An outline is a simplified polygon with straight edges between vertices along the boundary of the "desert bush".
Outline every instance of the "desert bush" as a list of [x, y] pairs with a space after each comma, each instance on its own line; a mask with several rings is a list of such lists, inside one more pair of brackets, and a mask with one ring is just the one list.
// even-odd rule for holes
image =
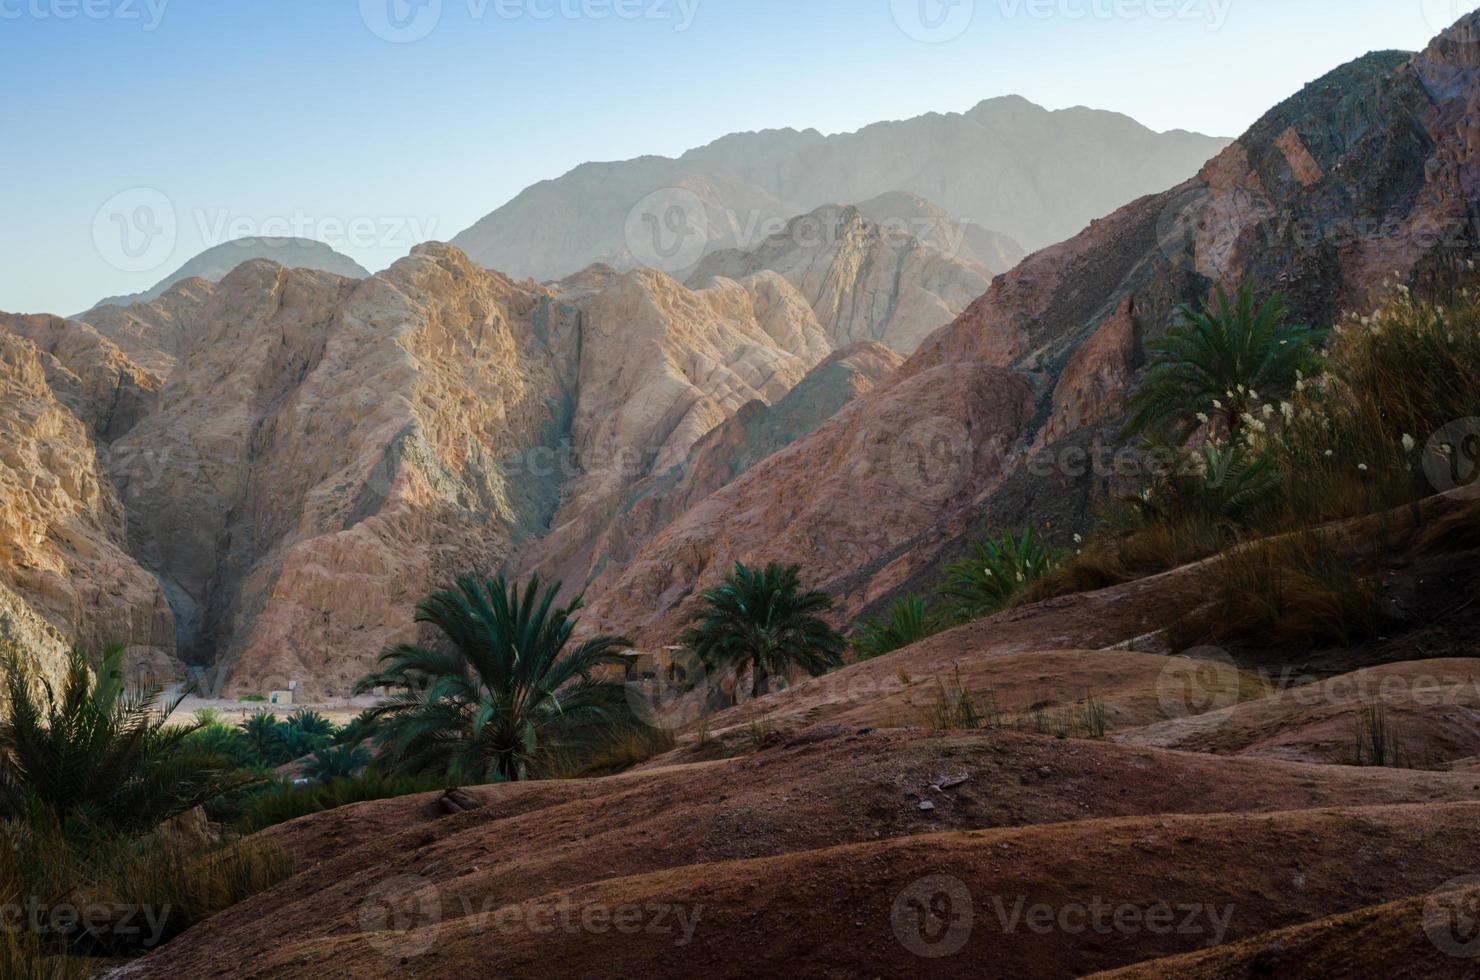
[[501, 578], [484, 583], [464, 576], [453, 590], [436, 593], [419, 605], [416, 620], [438, 627], [455, 653], [404, 644], [387, 649], [380, 658], [384, 669], [359, 681], [357, 694], [383, 687], [399, 691], [371, 712], [379, 728], [383, 764], [402, 774], [441, 772], [456, 784], [523, 779], [538, 775], [559, 756], [579, 753], [630, 717], [624, 684], [592, 676], [606, 665], [625, 665], [619, 652], [631, 645], [618, 637], [600, 636], [567, 650], [582, 600], [557, 608], [558, 584], [546, 588], [535, 576], [523, 590]]
[[963, 682], [959, 665], [956, 665], [950, 679], [937, 678], [935, 696], [925, 713], [925, 726], [934, 731], [976, 730], [986, 727], [998, 727], [1001, 721], [994, 702], [984, 706], [978, 705], [976, 698]]
[[[1454, 422], [1480, 416], [1480, 297], [1461, 292], [1452, 306], [1417, 300], [1401, 287], [1369, 317], [1350, 318], [1338, 328], [1324, 376], [1301, 382], [1294, 399], [1281, 407], [1281, 425], [1269, 444], [1286, 476], [1287, 525], [1355, 516], [1401, 505], [1436, 492], [1422, 464], [1430, 439]], [[1463, 463], [1463, 447], [1450, 447], [1456, 464]], [[1463, 482], [1463, 475], [1455, 473], [1455, 484]]]
[[434, 792], [448, 788], [448, 782], [441, 775], [394, 776], [372, 769], [356, 777], [336, 779], [325, 785], [312, 784], [298, 785], [288, 781], [277, 783], [243, 801], [241, 808], [232, 818], [241, 833], [252, 833], [305, 816], [359, 803]]
[[39, 902], [40, 922], [52, 921], [51, 908], [62, 906], [88, 910], [87, 929], [80, 924], [69, 933], [49, 932], [41, 936], [24, 928], [12, 938], [21, 951], [49, 955], [128, 955], [154, 948], [209, 917], [288, 878], [292, 871], [290, 862], [278, 848], [256, 843], [205, 844], [192, 842], [167, 830], [137, 838], [119, 836], [112, 827], [89, 825], [81, 832], [75, 827], [64, 833], [59, 824], [40, 819], [27, 822], [9, 822], [0, 828], [0, 899], [9, 904]]
[[822, 591], [807, 591], [800, 585], [800, 567], [771, 564], [764, 568], [751, 568], [738, 563], [722, 585], [703, 594], [703, 600], [681, 642], [693, 650], [710, 670], [733, 670], [737, 676], [751, 670], [753, 698], [767, 693], [771, 678], [784, 679], [798, 669], [816, 677], [841, 665], [846, 641], [823, 617], [832, 607], [832, 598]]
[[1063, 553], [1050, 548], [1028, 528], [1019, 533], [1003, 533], [1000, 537], [983, 540], [976, 545], [972, 557], [950, 565], [945, 572], [946, 580], [940, 592], [944, 607], [944, 616], [952, 622], [966, 622], [992, 615], [1011, 605], [1016, 598], [1057, 567], [1063, 559]]
[[1402, 745], [1388, 717], [1386, 706], [1379, 703], [1365, 705], [1356, 720], [1350, 764], [1358, 766], [1400, 768], [1406, 768], [1407, 764]]
[[1354, 562], [1353, 556], [1334, 546], [1323, 532], [1304, 531], [1264, 539], [1232, 549], [1215, 566], [1209, 605], [1201, 612], [1176, 623], [1169, 633], [1174, 646], [1184, 649], [1206, 639], [1219, 645], [1253, 637], [1272, 647], [1326, 643], [1351, 644], [1375, 635], [1379, 621], [1378, 593], [1375, 584]]
[[917, 596], [908, 596], [895, 599], [886, 615], [856, 625], [851, 643], [858, 657], [863, 660], [872, 659], [913, 645], [942, 631], [945, 625], [938, 616], [931, 613], [924, 598]]
[[677, 743], [673, 731], [641, 724], [617, 725], [593, 743], [587, 750], [558, 761], [552, 766], [550, 774], [553, 778], [586, 779], [618, 774], [648, 761], [675, 748]]

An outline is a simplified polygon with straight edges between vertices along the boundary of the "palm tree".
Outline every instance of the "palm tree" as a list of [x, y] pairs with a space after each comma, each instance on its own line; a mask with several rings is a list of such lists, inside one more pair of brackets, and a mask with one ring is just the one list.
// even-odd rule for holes
[[938, 617], [930, 613], [924, 598], [912, 595], [895, 599], [886, 616], [867, 621], [856, 626], [852, 644], [861, 659], [872, 659], [912, 645], [939, 633], [944, 625]]
[[832, 608], [832, 599], [824, 592], [801, 590], [799, 566], [783, 566], [773, 563], [758, 571], [739, 563], [721, 586], [703, 594], [703, 605], [692, 617], [694, 624], [684, 635], [681, 642], [695, 651], [707, 668], [733, 669], [738, 676], [748, 668], [753, 672], [752, 697], [759, 697], [767, 692], [770, 678], [789, 674], [799, 668], [816, 677], [840, 665], [847, 641], [821, 616]]
[[1181, 306], [1178, 321], [1165, 337], [1145, 344], [1152, 356], [1141, 387], [1129, 400], [1130, 417], [1125, 432], [1149, 430], [1185, 438], [1203, 422], [1222, 422], [1231, 437], [1237, 437], [1244, 419], [1253, 414], [1258, 400], [1286, 394], [1296, 385], [1301, 369], [1313, 367], [1313, 355], [1326, 332], [1289, 324], [1287, 300], [1278, 292], [1256, 308], [1252, 283], [1245, 283], [1232, 301], [1220, 286], [1216, 294], [1216, 309]]
[[383, 687], [401, 691], [370, 711], [391, 768], [410, 773], [439, 771], [456, 783], [525, 779], [545, 768], [559, 752], [586, 749], [613, 721], [625, 719], [627, 707], [625, 685], [592, 677], [599, 667], [626, 663], [619, 653], [632, 645], [620, 637], [598, 636], [567, 651], [582, 599], [557, 608], [558, 583], [546, 589], [536, 575], [522, 591], [501, 577], [482, 583], [470, 577], [459, 578], [454, 589], [433, 594], [419, 605], [415, 621], [436, 627], [446, 636], [450, 650], [402, 644], [389, 648], [381, 656], [382, 670], [359, 681], [356, 694]]
[[34, 682], [16, 653], [5, 662], [5, 685], [10, 711], [0, 728], [0, 817], [10, 819], [47, 811], [62, 826], [78, 821], [131, 833], [144, 832], [219, 795], [255, 781], [255, 777], [233, 772], [228, 761], [191, 743], [201, 724], [171, 726], [167, 720], [186, 695], [162, 705], [160, 688], [125, 688], [122, 649], [106, 653], [95, 677], [84, 654], [72, 653], [59, 698], [49, 682]]

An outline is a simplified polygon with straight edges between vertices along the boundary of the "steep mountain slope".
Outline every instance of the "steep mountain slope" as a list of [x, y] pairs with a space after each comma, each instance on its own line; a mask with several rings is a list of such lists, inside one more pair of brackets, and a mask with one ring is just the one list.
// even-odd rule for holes
[[[906, 121], [877, 123], [855, 133], [825, 136], [815, 131], [784, 130], [730, 135], [674, 160], [658, 157], [584, 165], [555, 180], [535, 185], [452, 240], [478, 262], [521, 276], [554, 279], [596, 262], [632, 265], [632, 234], [645, 234], [640, 215], [651, 205], [665, 216], [677, 204], [689, 229], [703, 237], [702, 250], [755, 247], [776, 225], [826, 204], [863, 202], [900, 190], [926, 199], [947, 213], [1037, 248], [1077, 232], [1086, 222], [1137, 197], [1182, 181], [1228, 141], [1182, 132], [1156, 134], [1123, 115], [1080, 108], [1051, 112], [1015, 96], [985, 101], [967, 113], [933, 114]], [[910, 220], [918, 205], [907, 204], [891, 218]]]
[[834, 348], [862, 341], [880, 342], [903, 354], [911, 354], [925, 337], [953, 319], [986, 289], [988, 279], [957, 256], [924, 242], [900, 228], [870, 220], [857, 208], [828, 206], [792, 220], [787, 227], [752, 250], [725, 250], [709, 254], [689, 277], [689, 286], [700, 287], [724, 278], [746, 282], [759, 275], [780, 275], [795, 287], [811, 306]]
[[[117, 643], [129, 647], [130, 663], [159, 678], [176, 675], [173, 615], [156, 581], [129, 554], [123, 506], [108, 475], [110, 436], [128, 428], [157, 394], [156, 385], [114, 347], [81, 324], [44, 317], [0, 317], [0, 587], [6, 587], [11, 621], [24, 624], [33, 615], [45, 620], [69, 643], [95, 650]], [[15, 631], [16, 642], [31, 638], [27, 648], [46, 661], [46, 632], [32, 625]]]
[[773, 405], [759, 399], [747, 403], [693, 445], [684, 459], [667, 469], [652, 468], [652, 472], [618, 491], [569, 503], [560, 510], [549, 534], [526, 543], [519, 552], [520, 574], [537, 571], [550, 580], [562, 582], [573, 591], [586, 585], [602, 568], [625, 565], [660, 530], [694, 504], [734, 481], [756, 463], [817, 429], [853, 399], [879, 385], [903, 360], [887, 348], [867, 343], [843, 349], [829, 356]]
[[121, 305], [101, 305], [83, 315], [89, 325], [120, 348], [132, 360], [160, 379], [167, 378], [174, 367], [176, 358], [186, 344], [201, 328], [198, 317], [206, 309], [214, 289], [214, 282], [203, 278], [188, 278], [177, 283], [152, 300]]
[[593, 584], [593, 622], [655, 642], [671, 642], [696, 593], [712, 585], [737, 560], [791, 559], [841, 598], [845, 618], [931, 568], [949, 543], [982, 526], [1010, 527], [1027, 520], [1041, 502], [1055, 512], [1061, 535], [1081, 526], [1105, 479], [1087, 461], [1097, 446], [1116, 447], [1113, 423], [1143, 361], [1143, 342], [1163, 332], [1177, 303], [1204, 299], [1215, 284], [1234, 287], [1246, 279], [1289, 291], [1300, 319], [1327, 324], [1342, 310], [1367, 308], [1386, 279], [1415, 284], [1452, 283], [1476, 249], [1473, 220], [1480, 71], [1475, 59], [1477, 16], [1471, 14], [1419, 55], [1374, 53], [1333, 72], [1269, 113], [1190, 181], [1168, 192], [1139, 200], [1005, 274], [953, 324], [932, 336], [893, 378], [812, 436], [778, 454], [675, 521], [624, 569], [610, 569]]
[[[195, 256], [174, 272], [149, 289], [136, 294], [106, 298], [98, 302], [94, 308], [109, 306], [127, 307], [137, 303], [148, 303], [158, 298], [173, 286], [188, 279], [202, 279], [212, 283], [218, 282], [238, 266], [253, 259], [267, 259], [289, 268], [303, 268], [329, 272], [350, 278], [364, 278], [370, 274], [358, 263], [321, 242], [309, 239], [282, 237], [248, 237], [225, 242], [207, 249]], [[77, 319], [90, 319], [91, 311], [80, 315]]]
[[[149, 303], [99, 308], [87, 323], [42, 316], [0, 318], [14, 392], [0, 402], [0, 425], [9, 433], [0, 578], [70, 638], [96, 649], [121, 640], [160, 674], [198, 666], [207, 692], [256, 692], [298, 681], [305, 695], [346, 695], [388, 642], [415, 637], [413, 604], [460, 572], [494, 572], [516, 563], [519, 546], [560, 527], [555, 546], [578, 582], [598, 556], [637, 548], [684, 502], [702, 497], [787, 441], [804, 435], [899, 364], [898, 356], [872, 344], [833, 358], [834, 345], [804, 295], [774, 271], [691, 290], [661, 273], [594, 267], [549, 289], [477, 267], [451, 246], [430, 244], [381, 275], [361, 280], [254, 259], [216, 283], [188, 278]], [[678, 484], [672, 505], [652, 491]]]

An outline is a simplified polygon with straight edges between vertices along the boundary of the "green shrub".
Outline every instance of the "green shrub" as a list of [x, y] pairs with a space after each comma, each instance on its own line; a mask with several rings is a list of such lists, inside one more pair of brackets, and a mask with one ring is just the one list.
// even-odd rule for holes
[[946, 583], [939, 593], [946, 604], [945, 614], [952, 622], [966, 622], [992, 615], [1010, 606], [1016, 597], [1053, 570], [1063, 559], [1062, 553], [1048, 547], [1028, 528], [1019, 534], [1005, 533], [999, 538], [982, 541], [976, 545], [973, 557], [951, 565], [946, 570]]
[[873, 619], [855, 626], [851, 643], [858, 657], [863, 660], [872, 659], [913, 645], [941, 632], [944, 625], [937, 616], [931, 614], [923, 597], [908, 596], [896, 599], [891, 605], [887, 616]]
[[305, 777], [320, 783], [328, 783], [337, 779], [354, 777], [360, 773], [370, 764], [372, 757], [369, 749], [361, 745], [343, 745], [318, 751], [310, 758], [303, 771]]
[[447, 788], [445, 779], [439, 775], [391, 776], [372, 769], [357, 777], [336, 779], [326, 785], [295, 785], [289, 781], [275, 784], [245, 800], [236, 821], [239, 831], [252, 833], [301, 817], [353, 804], [432, 792]]

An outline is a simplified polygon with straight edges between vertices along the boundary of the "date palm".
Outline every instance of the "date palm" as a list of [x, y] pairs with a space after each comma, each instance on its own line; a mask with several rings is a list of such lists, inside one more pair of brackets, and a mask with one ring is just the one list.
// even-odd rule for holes
[[1286, 299], [1278, 293], [1256, 306], [1252, 283], [1246, 283], [1232, 299], [1219, 286], [1215, 306], [1199, 309], [1187, 304], [1180, 308], [1178, 319], [1166, 336], [1145, 344], [1151, 356], [1141, 387], [1130, 397], [1127, 433], [1146, 431], [1185, 439], [1204, 421], [1220, 423], [1231, 437], [1238, 436], [1245, 417], [1254, 413], [1257, 398], [1273, 399], [1295, 387], [1300, 369], [1313, 367], [1314, 354], [1325, 332], [1290, 324]]
[[767, 692], [771, 677], [783, 677], [800, 668], [815, 677], [841, 665], [846, 641], [822, 616], [832, 608], [832, 599], [824, 592], [802, 590], [799, 567], [774, 564], [756, 570], [739, 563], [721, 586], [703, 594], [703, 604], [693, 617], [693, 625], [681, 639], [709, 669], [732, 669], [738, 675], [749, 669], [753, 672], [752, 695], [758, 698]]
[[73, 652], [59, 693], [50, 683], [33, 679], [15, 651], [4, 662], [8, 715], [0, 727], [0, 818], [15, 818], [47, 812], [64, 828], [75, 822], [140, 834], [221, 794], [256, 781], [254, 777], [233, 772], [228, 759], [197, 746], [192, 738], [202, 725], [171, 726], [167, 721], [185, 695], [161, 704], [161, 689], [124, 684], [123, 650], [111, 650], [94, 673], [84, 655]]
[[447, 639], [445, 650], [401, 643], [381, 654], [382, 669], [357, 683], [357, 694], [388, 687], [399, 692], [369, 712], [390, 767], [405, 773], [441, 772], [454, 783], [523, 780], [537, 774], [561, 753], [583, 750], [627, 716], [626, 689], [622, 683], [593, 676], [604, 665], [622, 665], [628, 640], [601, 635], [567, 650], [583, 600], [557, 607], [558, 584], [546, 588], [538, 577], [532, 577], [523, 590], [500, 577], [489, 582], [461, 576], [453, 589], [435, 593], [419, 605], [415, 621], [436, 627]]

